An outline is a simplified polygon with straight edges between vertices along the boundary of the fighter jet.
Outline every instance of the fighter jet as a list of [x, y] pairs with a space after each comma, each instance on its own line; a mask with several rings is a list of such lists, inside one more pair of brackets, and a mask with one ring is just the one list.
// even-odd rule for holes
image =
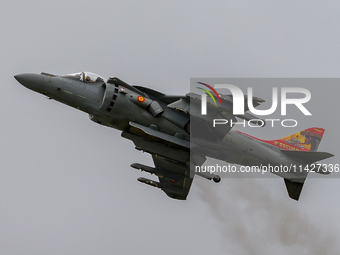
[[[232, 129], [224, 127], [213, 128], [209, 123], [211, 119], [203, 118], [201, 114], [201, 98], [198, 94], [192, 93], [182, 96], [167, 95], [149, 88], [140, 86], [133, 86], [115, 77], [107, 79], [90, 72], [81, 72], [60, 76], [47, 73], [36, 74], [30, 73], [16, 74], [15, 79], [25, 87], [60, 102], [89, 114], [90, 120], [101, 125], [117, 129], [122, 131], [122, 137], [131, 140], [134, 144], [136, 149], [151, 154], [154, 162], [154, 167], [133, 163], [131, 167], [156, 175], [160, 181], [156, 181], [141, 177], [137, 180], [162, 190], [171, 198], [182, 200], [186, 200], [195, 174], [216, 182], [222, 179], [217, 175], [209, 173], [193, 171], [194, 166], [202, 166], [208, 157], [243, 166], [256, 166], [260, 167], [269, 164], [273, 166], [308, 166], [313, 163], [334, 156], [329, 153], [316, 151], [324, 132], [323, 128], [310, 128], [284, 138], [276, 140], [262, 140]], [[287, 172], [274, 172], [284, 179], [289, 196], [293, 199], [298, 200], [308, 171], [295, 171], [291, 169]], [[208, 109], [213, 115], [236, 121], [236, 117], [248, 120], [254, 117], [248, 111], [244, 115], [234, 116], [231, 111], [230, 104], [233, 98], [229, 95], [221, 95], [221, 103], [224, 102], [224, 109], [208, 102]], [[259, 98], [253, 98], [253, 106], [259, 106], [263, 100]], [[320, 173], [328, 173], [324, 168]]]

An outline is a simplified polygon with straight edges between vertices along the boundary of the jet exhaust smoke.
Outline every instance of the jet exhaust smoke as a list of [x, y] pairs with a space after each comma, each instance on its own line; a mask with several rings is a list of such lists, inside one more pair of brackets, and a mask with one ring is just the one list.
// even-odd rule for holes
[[294, 201], [274, 199], [270, 192], [256, 179], [237, 178], [224, 179], [217, 191], [216, 187], [196, 178], [195, 183], [199, 189], [198, 195], [208, 207], [212, 217], [216, 220], [217, 225], [221, 234], [221, 240], [231, 254], [243, 255], [244, 254], [303, 254], [313, 255], [326, 254], [339, 254], [339, 248], [336, 244], [336, 235], [335, 231], [330, 231], [314, 222], [304, 213], [299, 208], [299, 203]]

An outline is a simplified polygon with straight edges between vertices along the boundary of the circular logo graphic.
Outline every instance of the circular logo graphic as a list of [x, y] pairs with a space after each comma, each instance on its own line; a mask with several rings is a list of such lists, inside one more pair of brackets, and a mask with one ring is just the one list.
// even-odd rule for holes
[[138, 102], [143, 103], [145, 100], [145, 98], [141, 96], [138, 96], [137, 99]]

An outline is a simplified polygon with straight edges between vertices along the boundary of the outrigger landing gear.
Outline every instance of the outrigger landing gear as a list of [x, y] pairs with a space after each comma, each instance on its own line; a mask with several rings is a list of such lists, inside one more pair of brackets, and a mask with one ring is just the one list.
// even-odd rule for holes
[[209, 173], [198, 172], [194, 173], [200, 176], [209, 180], [213, 180], [215, 183], [219, 183], [221, 181], [221, 177], [219, 175], [215, 175], [210, 173]]
[[221, 177], [219, 175], [215, 175], [213, 176], [213, 180], [215, 183], [219, 183], [221, 181]]

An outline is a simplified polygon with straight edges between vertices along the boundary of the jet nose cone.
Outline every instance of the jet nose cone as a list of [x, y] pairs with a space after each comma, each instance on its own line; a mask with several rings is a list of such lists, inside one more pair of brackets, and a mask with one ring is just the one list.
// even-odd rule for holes
[[23, 85], [24, 82], [25, 84], [25, 79], [26, 81], [25, 76], [27, 75], [23, 74], [17, 74], [19, 75], [15, 75], [14, 77], [17, 81]]
[[22, 73], [24, 74], [19, 74], [14, 76], [14, 77], [19, 83], [28, 88], [34, 90], [38, 89], [38, 88], [41, 84], [41, 75], [32, 73]]

